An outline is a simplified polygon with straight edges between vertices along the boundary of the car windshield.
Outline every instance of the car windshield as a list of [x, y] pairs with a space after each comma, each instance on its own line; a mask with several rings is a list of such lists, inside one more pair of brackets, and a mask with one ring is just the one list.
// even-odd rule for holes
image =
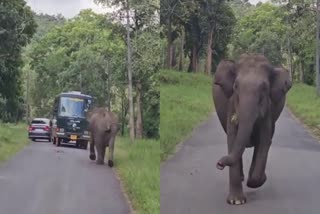
[[76, 98], [65, 97], [61, 97], [60, 104], [60, 108], [59, 110], [60, 116], [75, 117], [84, 117], [84, 99]]

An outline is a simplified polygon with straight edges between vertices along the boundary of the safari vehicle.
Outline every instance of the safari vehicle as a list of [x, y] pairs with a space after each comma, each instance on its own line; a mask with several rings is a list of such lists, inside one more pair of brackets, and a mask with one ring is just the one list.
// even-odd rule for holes
[[60, 94], [55, 98], [53, 110], [52, 115], [52, 141], [56, 146], [60, 146], [62, 144], [74, 144], [77, 148], [87, 149], [88, 143], [90, 137], [88, 129], [88, 122], [86, 118], [86, 113], [90, 110], [93, 99], [91, 96], [83, 94], [81, 92], [74, 91], [70, 92], [65, 92]]

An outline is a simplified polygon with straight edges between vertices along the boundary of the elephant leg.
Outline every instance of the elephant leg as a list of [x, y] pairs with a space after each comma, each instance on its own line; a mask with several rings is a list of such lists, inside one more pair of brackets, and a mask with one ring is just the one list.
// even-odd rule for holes
[[97, 153], [97, 157], [98, 155], [97, 160], [96, 164], [97, 163], [99, 165], [103, 165], [104, 163], [105, 145], [104, 147], [101, 143], [97, 144], [96, 143]]
[[90, 142], [90, 155], [89, 156], [90, 160], [96, 160], [95, 148], [95, 144], [94, 139], [92, 135], [92, 133], [90, 139], [91, 139]]
[[240, 162], [240, 169], [241, 181], [244, 181], [245, 177], [244, 178], [243, 165], [243, 160], [241, 157]]
[[103, 162], [105, 159], [106, 145], [102, 145], [102, 152], [101, 150], [102, 157]]
[[271, 120], [265, 120], [261, 125], [259, 131], [259, 141], [255, 147], [254, 150], [253, 160], [251, 168], [250, 167], [249, 177], [247, 182], [247, 186], [251, 188], [257, 188], [262, 186], [266, 181], [267, 177], [265, 171], [267, 162], [268, 154], [272, 141], [272, 127]]
[[[243, 179], [242, 158], [240, 158], [242, 159], [235, 164], [229, 167], [229, 194], [227, 198], [227, 203], [234, 205], [238, 205], [245, 204], [246, 202], [246, 198], [243, 193], [242, 183]], [[230, 127], [231, 131], [229, 128], [228, 139], [228, 153], [230, 154], [232, 150], [233, 146], [234, 141], [235, 143], [236, 132], [235, 127]]]
[[[256, 164], [257, 148], [256, 150], [257, 146], [255, 146], [254, 149], [252, 160], [250, 168], [248, 177], [250, 178], [251, 177]], [[256, 141], [257, 145], [259, 142]]]
[[114, 164], [113, 159], [114, 149], [115, 137], [111, 137], [109, 141], [109, 150], [108, 161], [108, 165], [109, 167], [113, 167]]

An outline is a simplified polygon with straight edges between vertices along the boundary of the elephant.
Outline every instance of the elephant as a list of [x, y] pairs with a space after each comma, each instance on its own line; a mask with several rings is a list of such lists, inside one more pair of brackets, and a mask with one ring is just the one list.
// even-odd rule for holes
[[275, 129], [275, 124], [279, 117], [284, 107], [287, 93], [292, 86], [292, 82], [288, 70], [281, 66], [273, 66], [267, 58], [261, 54], [244, 54], [236, 61], [225, 59], [220, 61], [214, 74], [212, 91], [214, 104], [218, 118], [223, 129], [227, 136], [228, 155], [224, 156], [218, 161], [216, 166], [219, 170], [223, 170], [225, 166], [229, 166], [229, 194], [227, 197], [227, 203], [234, 205], [246, 204], [246, 198], [243, 193], [242, 184], [244, 178], [242, 158], [245, 148], [254, 147], [253, 156], [248, 176], [247, 185], [250, 188], [259, 188], [265, 183], [267, 178], [265, 172], [268, 154], [272, 141]]
[[99, 165], [103, 165], [105, 156], [106, 147], [109, 147], [108, 164], [109, 167], [113, 167], [114, 163], [113, 161], [115, 140], [118, 130], [118, 119], [116, 115], [110, 111], [100, 107], [101, 108], [96, 108], [91, 111], [93, 112], [88, 113], [88, 117], [90, 137], [90, 154], [89, 156], [90, 160], [96, 160], [95, 147], [97, 151], [97, 159], [96, 163]]

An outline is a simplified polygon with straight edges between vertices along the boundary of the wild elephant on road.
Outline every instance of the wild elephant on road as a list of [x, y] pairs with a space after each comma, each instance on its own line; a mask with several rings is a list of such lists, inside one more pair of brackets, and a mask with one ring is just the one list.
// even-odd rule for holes
[[[116, 115], [110, 111], [104, 108], [96, 108], [88, 114], [88, 118], [90, 135], [90, 154], [89, 158], [92, 160], [95, 160], [98, 165], [104, 164], [104, 162], [106, 147], [109, 147], [108, 163], [109, 167], [113, 167], [114, 163], [113, 161], [115, 140], [118, 130], [118, 119]], [[95, 147], [97, 151], [97, 160], [96, 160]]]
[[257, 188], [263, 185], [267, 179], [265, 171], [269, 149], [271, 145], [276, 122], [285, 105], [286, 94], [291, 87], [292, 83], [287, 70], [282, 67], [274, 67], [264, 55], [242, 55], [238, 61], [222, 60], [218, 66], [215, 75], [213, 87], [213, 97], [216, 110], [218, 117], [223, 128], [227, 135], [228, 154], [220, 159], [217, 164], [217, 168], [221, 170], [226, 166], [229, 166], [230, 191], [226, 201], [231, 204], [242, 204], [246, 203], [246, 198], [243, 193], [242, 184], [244, 178], [242, 162], [242, 156], [245, 148], [254, 147], [254, 152], [247, 182], [247, 186], [251, 188]]

